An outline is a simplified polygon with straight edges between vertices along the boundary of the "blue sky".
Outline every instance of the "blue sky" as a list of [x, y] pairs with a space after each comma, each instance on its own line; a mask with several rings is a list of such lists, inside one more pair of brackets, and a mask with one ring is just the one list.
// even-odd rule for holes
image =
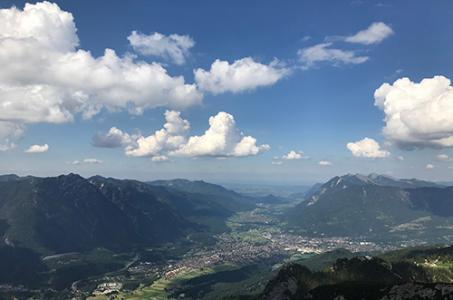
[[[16, 118], [7, 113], [4, 100], [0, 121], [4, 122], [3, 139], [4, 151], [0, 152], [0, 172], [45, 176], [73, 172], [87, 176], [96, 174], [124, 178], [148, 179], [181, 177], [217, 181], [311, 183], [344, 173], [383, 173], [399, 177], [416, 177], [437, 180], [451, 180], [453, 173], [449, 137], [453, 136], [453, 127], [448, 120], [453, 117], [451, 84], [444, 81], [453, 77], [453, 3], [449, 1], [381, 1], [230, 1], [57, 1], [59, 12], [42, 9], [42, 18], [65, 12], [72, 13], [73, 21], [63, 21], [68, 28], [56, 41], [78, 37], [78, 45], [43, 50], [41, 37], [57, 28], [55, 24], [41, 27], [38, 33], [29, 30], [31, 16], [23, 14], [24, 1], [1, 1], [0, 7], [9, 11], [14, 4], [19, 12], [15, 14], [4, 13], [0, 18], [20, 19], [25, 29], [0, 29], [0, 40], [14, 39], [17, 43], [25, 43], [27, 38], [38, 39], [33, 51], [55, 60], [82, 49], [96, 59], [103, 56], [106, 48], [113, 49], [120, 60], [130, 56], [133, 64], [159, 64], [173, 78], [183, 76], [185, 85], [193, 85], [196, 91], [173, 101], [187, 101], [177, 108], [164, 96], [158, 99], [146, 93], [146, 84], [139, 92], [128, 86], [121, 90], [140, 94], [132, 105], [145, 107], [140, 114], [131, 114], [128, 105], [114, 97], [115, 105], [101, 97], [107, 92], [96, 87], [85, 89], [72, 72], [72, 83], [51, 79], [42, 80], [45, 64], [35, 66], [36, 75], [15, 75], [14, 70], [0, 75], [0, 89], [31, 87], [45, 84], [58, 91], [53, 106], [69, 111], [73, 119], [57, 120], [44, 115], [38, 119], [21, 115], [42, 113], [42, 97], [37, 111], [32, 104], [19, 105], [25, 111], [15, 110]], [[175, 146], [161, 146], [159, 151], [142, 149], [137, 143], [139, 137], [149, 137], [165, 123], [165, 110], [180, 111], [179, 120], [190, 121], [190, 129], [174, 133], [184, 139]], [[210, 88], [193, 74], [199, 68], [208, 73], [217, 59], [230, 66], [248, 57], [248, 67], [264, 67], [263, 73], [251, 72], [237, 82], [233, 80]], [[127, 39], [134, 30], [141, 34], [141, 43], [156, 32], [167, 38], [172, 34], [189, 38], [194, 45], [183, 47], [183, 63], [163, 49], [169, 45], [144, 45], [146, 51], [159, 51], [148, 47], [160, 47], [160, 54], [144, 54]], [[224, 148], [204, 149], [209, 137], [188, 141], [193, 137], [202, 136], [209, 126], [208, 119], [224, 111], [236, 121]], [[74, 95], [67, 103], [58, 98], [66, 89], [84, 92], [84, 104], [100, 103], [100, 110], [91, 116], [82, 117], [86, 106], [74, 108]], [[93, 143], [93, 135], [104, 136], [113, 126], [128, 136], [128, 140], [109, 146]], [[385, 94], [386, 104], [380, 107], [375, 105], [375, 91], [386, 82], [390, 84], [390, 92]], [[407, 94], [401, 95], [399, 85], [393, 83], [404, 77], [410, 78]], [[3, 59], [12, 65], [17, 57], [9, 53], [5, 42], [0, 45], [6, 50]], [[257, 140], [240, 151], [237, 147], [247, 135]], [[368, 30], [372, 24], [380, 24], [381, 37], [376, 38]], [[403, 125], [385, 122], [386, 117], [401, 116]], [[414, 102], [422, 101], [410, 108], [395, 112], [405, 101]], [[303, 58], [302, 53], [318, 45], [325, 45]], [[367, 137], [380, 145], [357, 143]], [[42, 146], [46, 148], [25, 152], [31, 145]], [[418, 83], [425, 78], [433, 80], [420, 87]], [[440, 106], [435, 106], [440, 97], [447, 100]], [[10, 101], [25, 101], [14, 94]], [[10, 126], [16, 126], [20, 132], [13, 134]], [[229, 117], [219, 117], [219, 122], [228, 122]], [[128, 72], [120, 82], [132, 77]], [[355, 143], [355, 153], [347, 143]], [[75, 67], [78, 75], [84, 68]], [[71, 24], [78, 30], [71, 33]], [[362, 31], [362, 40], [356, 35]]]

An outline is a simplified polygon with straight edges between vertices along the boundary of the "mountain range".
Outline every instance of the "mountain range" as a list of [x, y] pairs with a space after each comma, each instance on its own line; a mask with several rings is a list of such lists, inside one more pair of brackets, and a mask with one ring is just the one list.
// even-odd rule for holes
[[253, 207], [255, 203], [250, 199], [216, 185], [200, 182], [193, 182], [178, 180], [147, 183], [131, 180], [121, 180], [96, 176], [87, 179], [75, 174], [69, 174], [56, 177], [42, 178], [29, 176], [23, 177], [12, 175], [0, 176], [0, 225], [1, 245], [6, 246], [23, 247], [44, 254], [89, 250], [99, 246], [115, 250], [172, 241], [185, 237], [193, 233], [211, 233], [227, 230], [224, 221], [235, 212]]
[[445, 242], [453, 236], [450, 231], [453, 225], [453, 188], [430, 182], [414, 179], [397, 179], [382, 175], [372, 174], [367, 176], [358, 174], [348, 174], [343, 176], [336, 176], [324, 184], [315, 186], [300, 203], [288, 210], [283, 219], [290, 226], [310, 235], [345, 236], [355, 237], [362, 236], [383, 239], [395, 238], [428, 239], [439, 242]]
[[[256, 196], [244, 195], [217, 185], [205, 182], [180, 179], [145, 182], [95, 176], [87, 178], [72, 174], [44, 178], [31, 176], [22, 177], [12, 174], [0, 176], [0, 282], [18, 284], [43, 284], [51, 279], [59, 283], [51, 286], [61, 287], [91, 274], [101, 274], [119, 268], [116, 255], [120, 253], [130, 253], [120, 260], [131, 261], [137, 250], [170, 246], [191, 248], [195, 244], [205, 246], [214, 241], [214, 235], [231, 230], [226, 224], [229, 217], [241, 211], [251, 211], [259, 205], [260, 209], [276, 206], [278, 213], [271, 216], [281, 218], [282, 225], [304, 236], [341, 236], [379, 241], [426, 243], [448, 243], [453, 241], [453, 187], [415, 179], [400, 179], [374, 174], [369, 175], [351, 174], [335, 177], [323, 184], [316, 184], [302, 196], [291, 199], [274, 195]], [[298, 266], [282, 270], [284, 282], [286, 271], [300, 275], [303, 281], [297, 280], [291, 284], [303, 285], [299, 292], [322, 296], [325, 291], [332, 292], [319, 286], [342, 283], [345, 274], [358, 272], [358, 281], [368, 277], [367, 268], [371, 266], [374, 273], [393, 279], [384, 286], [397, 285], [408, 280], [399, 281], [393, 269], [389, 270], [387, 263], [380, 260], [356, 260], [348, 253], [348, 260], [336, 263], [336, 274], [320, 274], [313, 270], [302, 269]], [[76, 268], [60, 266], [57, 273], [42, 257], [66, 255], [74, 252], [99, 258], [116, 257], [112, 261], [106, 259], [105, 264], [97, 265], [87, 262]], [[325, 259], [321, 258], [310, 265], [325, 266]], [[274, 293], [271, 281], [263, 297]], [[307, 280], [315, 284], [303, 287]], [[349, 288], [342, 285], [337, 288]], [[401, 272], [408, 271], [402, 267]]]

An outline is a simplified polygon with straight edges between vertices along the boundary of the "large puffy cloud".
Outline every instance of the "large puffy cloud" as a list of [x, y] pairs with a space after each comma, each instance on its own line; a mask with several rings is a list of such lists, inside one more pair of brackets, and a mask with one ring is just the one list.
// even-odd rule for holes
[[[95, 58], [88, 52], [80, 50], [63, 54], [50, 51], [41, 51], [27, 42], [0, 39], [0, 63], [3, 67], [0, 71], [0, 119], [11, 121], [20, 121], [26, 123], [44, 122], [59, 123], [72, 121], [75, 114], [79, 113], [88, 118], [99, 112], [103, 107], [109, 110], [128, 109], [134, 113], [140, 113], [149, 108], [164, 106], [183, 108], [200, 102], [202, 97], [194, 85], [186, 85], [182, 77], [171, 77], [161, 65], [154, 63], [135, 62], [131, 57], [119, 58], [113, 50], [107, 49], [102, 57]], [[38, 63], [33, 61], [36, 55], [40, 55]]]
[[331, 48], [332, 43], [322, 43], [310, 47], [304, 48], [298, 50], [299, 61], [301, 62], [303, 68], [306, 69], [314, 66], [318, 63], [325, 62], [331, 63], [336, 66], [346, 64], [360, 64], [365, 62], [370, 58], [366, 56], [358, 56], [354, 51]]
[[200, 89], [216, 94], [227, 92], [231, 92], [236, 93], [254, 89], [259, 87], [272, 85], [282, 78], [289, 74], [290, 70], [282, 66], [275, 60], [268, 65], [257, 62], [250, 57], [246, 57], [231, 63], [225, 61], [217, 60], [213, 62], [209, 71], [201, 69], [194, 70], [195, 80]]
[[110, 130], [104, 134], [98, 133], [92, 137], [92, 145], [98, 147], [112, 148], [121, 147], [125, 147], [125, 152], [127, 156], [144, 157], [152, 157], [153, 161], [164, 161], [168, 159], [164, 154], [171, 150], [177, 149], [180, 145], [184, 143], [186, 139], [184, 135], [186, 131], [190, 129], [190, 124], [187, 120], [181, 119], [180, 112], [174, 111], [166, 111], [165, 116], [166, 122], [161, 129], [148, 136], [144, 136], [140, 134], [129, 134], [115, 127], [110, 128]]
[[49, 148], [48, 144], [39, 145], [37, 143], [36, 145], [32, 145], [24, 152], [32, 154], [35, 153], [44, 153], [48, 151], [49, 149]]
[[[251, 136], [246, 136], [236, 127], [236, 123], [233, 116], [225, 112], [220, 112], [216, 115], [209, 118], [209, 123], [210, 127], [201, 135], [197, 136], [189, 136], [190, 123], [181, 117], [180, 112], [174, 111], [166, 111], [165, 116], [166, 122], [161, 129], [148, 136], [138, 135], [130, 135], [116, 128], [112, 128], [105, 135], [97, 134], [95, 140], [108, 141], [108, 145], [113, 144], [117, 146], [121, 145], [125, 146], [125, 154], [129, 156], [140, 157], [151, 157], [152, 160], [158, 162], [167, 161], [169, 156], [198, 157], [208, 156], [211, 157], [234, 157], [253, 156], [270, 149], [269, 144], [257, 145], [257, 140]], [[122, 138], [127, 135], [127, 139]], [[110, 144], [110, 140], [115, 141]], [[114, 138], [112, 133], [115, 133]]]
[[345, 38], [345, 41], [352, 43], [357, 43], [367, 45], [380, 43], [385, 39], [394, 33], [391, 27], [382, 22], [377, 22], [371, 24], [367, 29], [357, 32], [355, 35], [349, 36]]
[[397, 80], [392, 84], [385, 83], [378, 88], [374, 93], [375, 101], [375, 105], [381, 109], [385, 114], [385, 125], [383, 132], [386, 138], [404, 148], [425, 147], [453, 147], [453, 88], [449, 79], [443, 76], [436, 76], [432, 78], [427, 78], [418, 83], [414, 82], [407, 78], [402, 78]]
[[61, 10], [56, 4], [52, 4], [48, 2], [43, 2], [34, 4], [25, 4], [24, 10], [20, 10], [15, 7], [0, 10], [0, 38], [9, 38], [19, 40], [32, 40], [60, 52], [65, 52], [72, 51], [79, 43], [72, 14]]
[[357, 157], [376, 158], [384, 158], [389, 156], [390, 154], [388, 151], [381, 149], [380, 144], [373, 139], [366, 137], [359, 141], [355, 142], [351, 142], [346, 145], [353, 155]]
[[210, 126], [203, 135], [190, 137], [187, 142], [178, 149], [172, 152], [173, 155], [178, 155], [195, 157], [204, 156], [226, 157], [231, 156], [245, 156], [256, 155], [261, 152], [269, 149], [270, 145], [257, 145], [255, 137], [245, 136], [236, 128], [236, 124], [233, 116], [225, 112], [219, 112], [218, 114], [209, 118], [209, 124]]
[[189, 36], [185, 35], [172, 34], [168, 36], [156, 32], [152, 34], [148, 35], [133, 31], [128, 38], [129, 41], [134, 50], [143, 55], [148, 56], [157, 56], [172, 60], [176, 64], [180, 65], [184, 64], [189, 53], [189, 49], [193, 47], [195, 44], [194, 40]]
[[47, 2], [34, 4], [26, 4], [23, 10], [15, 8], [0, 9], [0, 121], [12, 123], [20, 126], [24, 124], [41, 122], [60, 123], [72, 121], [79, 114], [86, 118], [92, 117], [104, 108], [111, 111], [125, 109], [135, 113], [142, 113], [145, 109], [163, 106], [181, 108], [200, 103], [202, 96], [195, 84], [186, 84], [183, 77], [171, 77], [160, 64], [137, 61], [131, 56], [120, 57], [112, 49], [107, 49], [101, 57], [93, 57], [90, 52], [78, 48], [78, 39], [72, 14], [61, 10], [58, 5]]
[[131, 145], [126, 148], [125, 152], [127, 156], [144, 157], [144, 156], [151, 157], [163, 157], [166, 152], [177, 149], [183, 145], [186, 140], [185, 133], [191, 127], [188, 121], [181, 118], [180, 112], [172, 111], [166, 111], [165, 116], [166, 122], [162, 129], [155, 131], [151, 136], [139, 136], [135, 142], [135, 145]]

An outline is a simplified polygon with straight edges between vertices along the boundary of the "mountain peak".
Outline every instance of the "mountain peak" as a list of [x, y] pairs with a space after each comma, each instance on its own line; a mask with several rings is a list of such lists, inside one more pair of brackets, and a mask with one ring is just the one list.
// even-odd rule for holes
[[385, 175], [374, 173], [367, 175], [365, 175], [358, 173], [355, 174], [349, 173], [344, 175], [334, 177], [327, 182], [324, 186], [330, 188], [339, 187], [344, 188], [352, 186], [372, 185], [393, 187], [406, 188], [429, 187], [439, 186], [441, 185], [431, 182], [414, 179], [400, 179]]
[[366, 175], [358, 173], [353, 174], [349, 173], [341, 176], [336, 176], [332, 178], [324, 184], [315, 185], [305, 196], [308, 200], [306, 205], [311, 205], [318, 201], [320, 196], [328, 192], [334, 192], [352, 187], [378, 186], [383, 187], [389, 187], [405, 189], [411, 189], [425, 187], [442, 187], [442, 185], [431, 182], [414, 179], [398, 179], [390, 176], [373, 173]]
[[57, 177], [58, 180], [69, 181], [80, 181], [83, 180], [83, 181], [87, 180], [78, 174], [74, 173], [70, 173], [66, 175], [64, 175], [64, 174]]
[[344, 188], [354, 185], [358, 185], [373, 184], [373, 180], [368, 177], [368, 176], [356, 173], [357, 174], [353, 174], [349, 173], [341, 176], [337, 176], [328, 181], [324, 186], [324, 187], [333, 188], [339, 187]]

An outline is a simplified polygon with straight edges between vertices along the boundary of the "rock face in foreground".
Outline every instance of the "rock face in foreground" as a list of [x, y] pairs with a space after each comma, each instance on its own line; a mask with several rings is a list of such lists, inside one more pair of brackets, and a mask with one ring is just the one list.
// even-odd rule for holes
[[436, 284], [408, 283], [406, 284], [400, 285], [392, 287], [388, 293], [381, 300], [392, 300], [415, 299], [453, 299], [453, 284]]
[[308, 287], [304, 280], [311, 277], [313, 274], [307, 267], [296, 264], [291, 264], [282, 269], [275, 278], [270, 281], [266, 287], [265, 291], [260, 299], [265, 300], [279, 299], [283, 300], [298, 299], [302, 298], [307, 295]]
[[[258, 299], [265, 300], [297, 300], [301, 299], [322, 300], [332, 299], [345, 300], [365, 299], [368, 300], [398, 300], [423, 299], [430, 300], [453, 299], [453, 284], [441, 283], [408, 283], [393, 285], [387, 285], [383, 283], [375, 282], [365, 282], [352, 281], [335, 284], [325, 284], [312, 289], [308, 287], [315, 281], [317, 276], [309, 273], [310, 271], [304, 267], [294, 265], [285, 269], [285, 275], [279, 273], [276, 279], [270, 282], [265, 291]], [[304, 276], [308, 282], [303, 280]]]
[[[411, 251], [405, 252], [390, 262], [376, 257], [359, 257], [339, 259], [323, 271], [313, 271], [297, 263], [292, 263], [283, 267], [278, 273], [267, 285], [264, 291], [258, 298], [264, 300], [285, 300], [308, 299], [316, 300], [337, 299], [346, 300], [365, 299], [370, 300], [439, 299], [453, 299], [453, 283], [436, 283], [436, 278], [443, 274], [438, 272], [450, 272], [452, 267], [446, 267], [451, 261], [452, 247]], [[438, 271], [439, 267], [433, 266], [430, 262], [433, 257], [446, 270]], [[389, 257], [395, 257], [400, 253], [390, 253]]]

